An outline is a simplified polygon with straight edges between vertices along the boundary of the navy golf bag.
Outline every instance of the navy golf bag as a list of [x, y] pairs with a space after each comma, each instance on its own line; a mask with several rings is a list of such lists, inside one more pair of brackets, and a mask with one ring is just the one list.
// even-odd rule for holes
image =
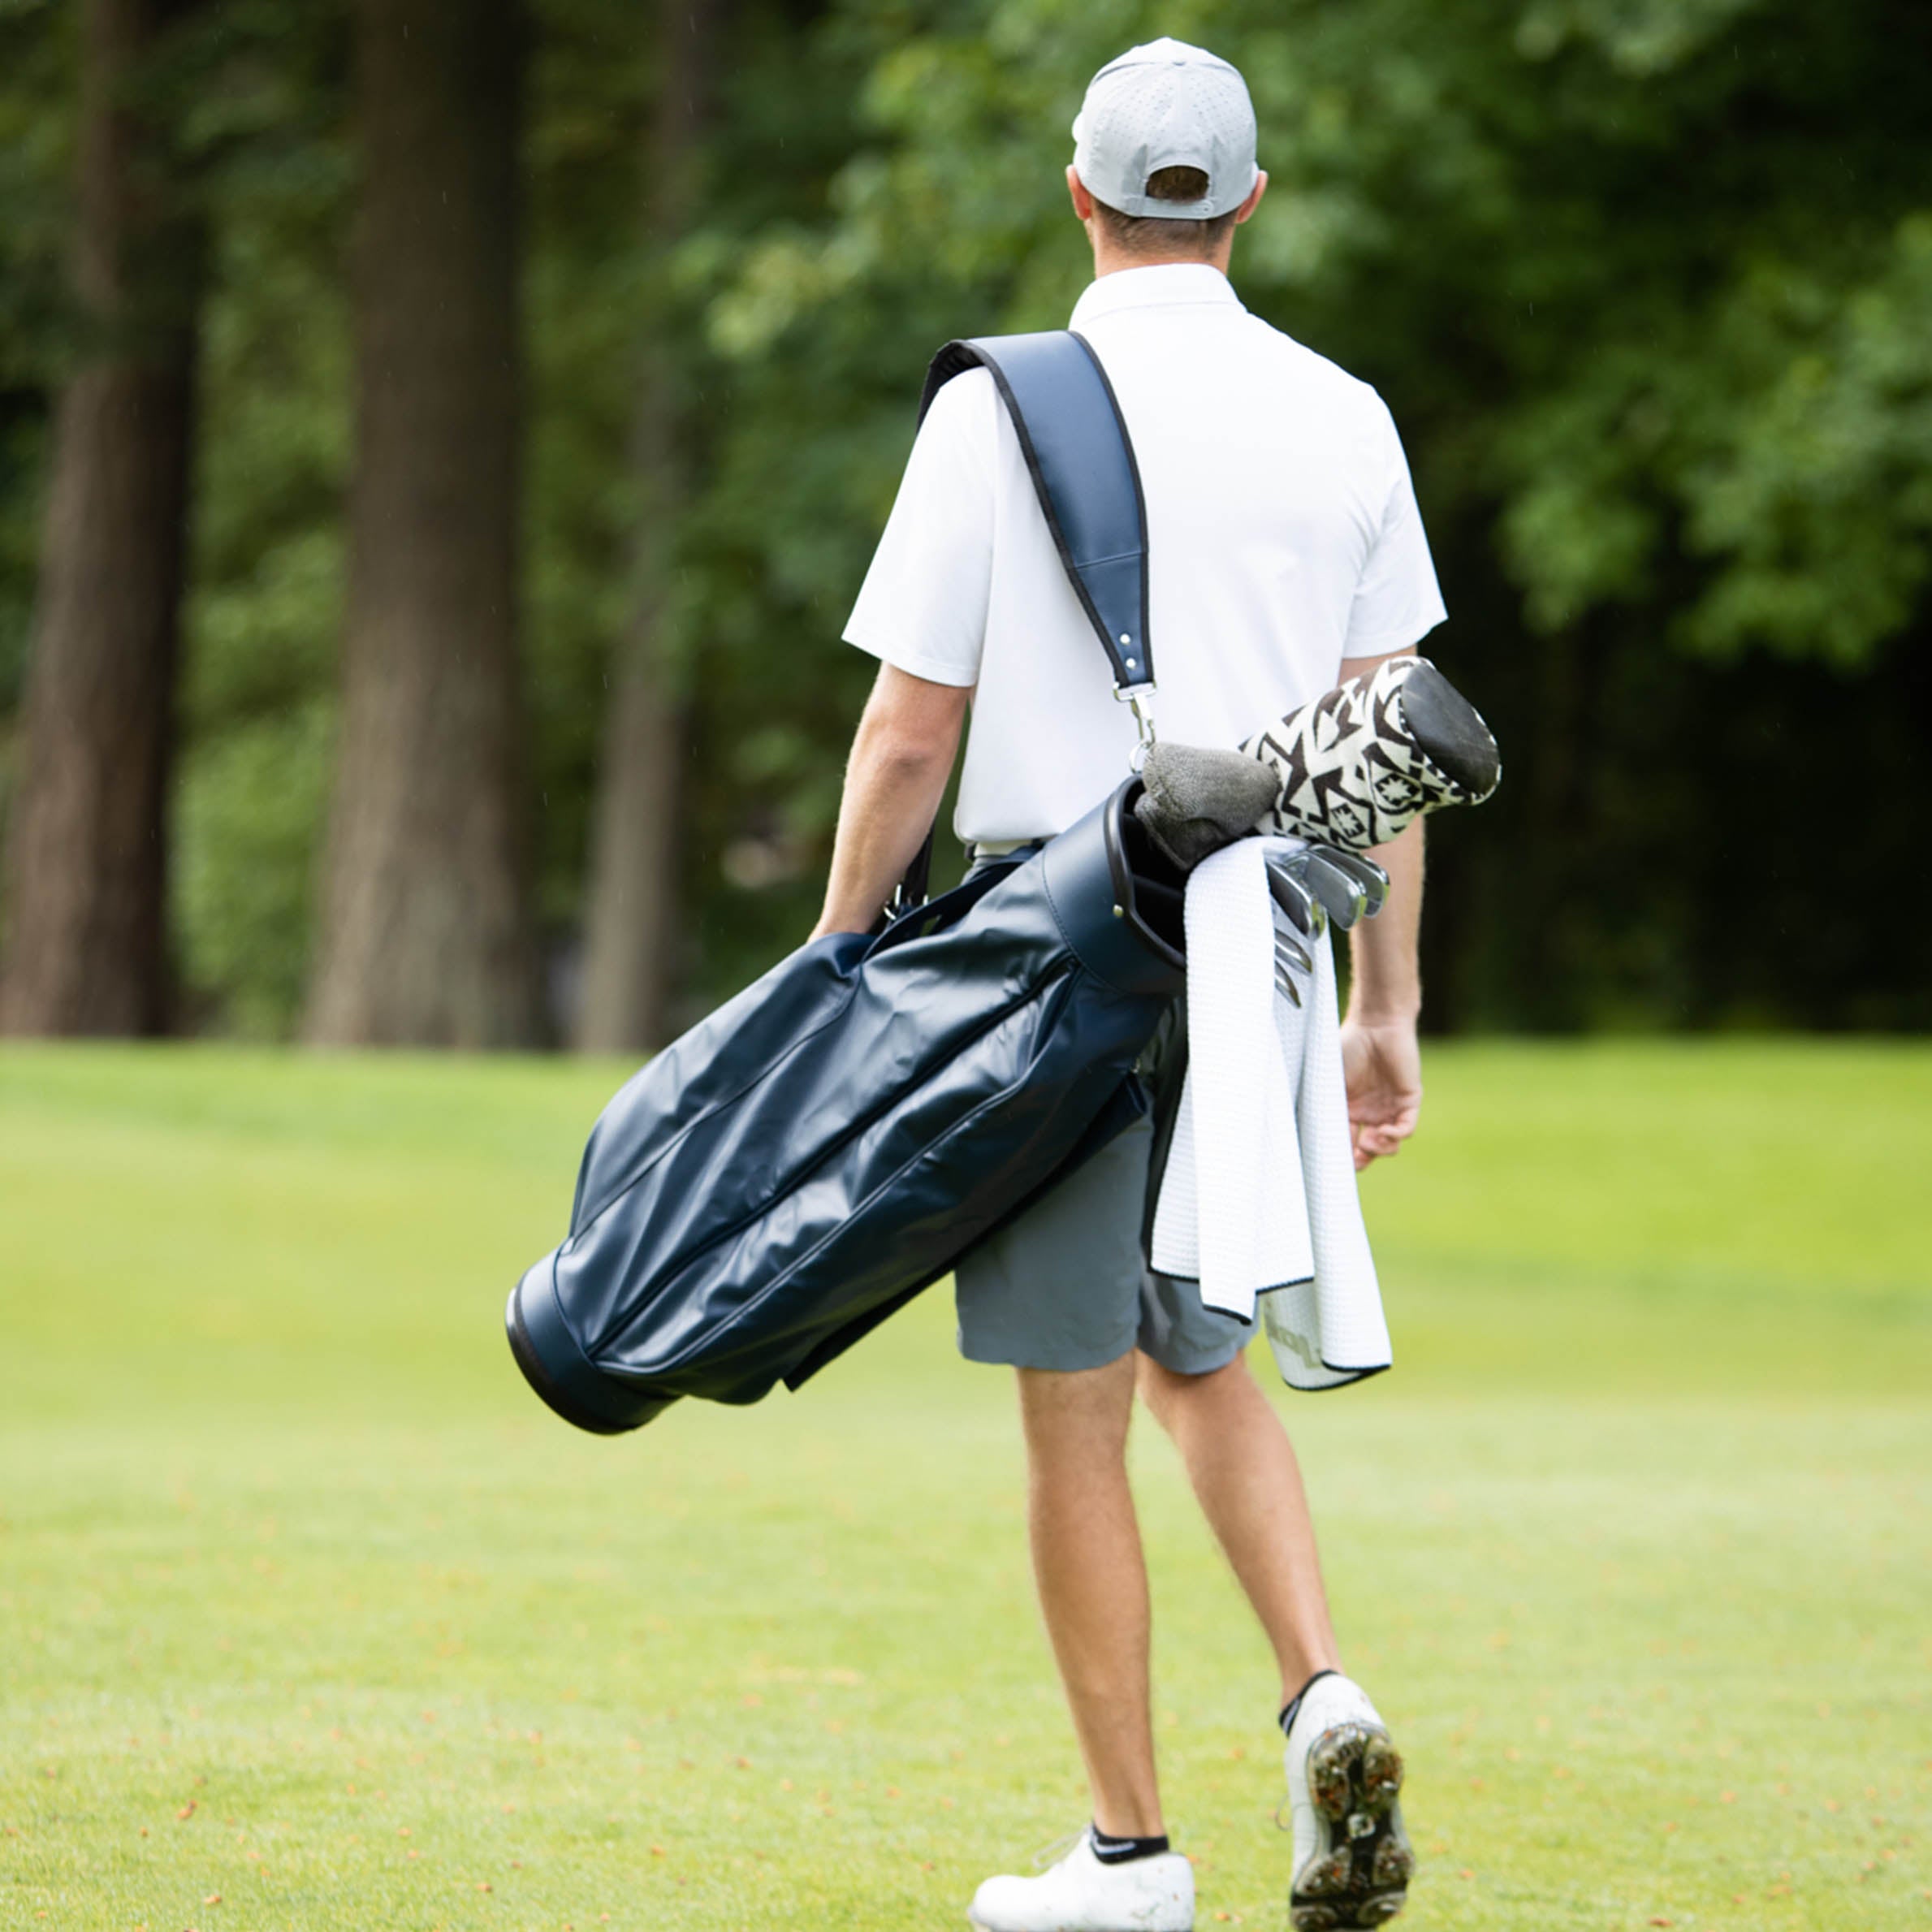
[[[569, 1422], [606, 1434], [638, 1428], [681, 1395], [750, 1403], [781, 1381], [795, 1389], [1140, 1116], [1147, 1106], [1133, 1067], [1184, 979], [1182, 873], [1156, 851], [1131, 811], [1139, 780], [1132, 778], [1076, 825], [1029, 855], [980, 870], [956, 889], [923, 904], [930, 837], [889, 920], [873, 933], [828, 935], [795, 953], [646, 1065], [603, 1111], [583, 1156], [567, 1240], [526, 1272], [510, 1296], [506, 1322], [515, 1359], [539, 1395]], [[933, 362], [921, 408], [953, 374], [986, 366], [1010, 413], [1065, 567], [1111, 665], [1117, 696], [1136, 702], [1152, 691], [1144, 509], [1128, 438], [1104, 371], [1082, 338], [1059, 331], [949, 344]]]

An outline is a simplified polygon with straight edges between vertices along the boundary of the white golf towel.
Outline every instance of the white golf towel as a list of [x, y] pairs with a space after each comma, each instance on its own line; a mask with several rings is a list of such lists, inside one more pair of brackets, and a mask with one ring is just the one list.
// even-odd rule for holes
[[1258, 1306], [1283, 1380], [1303, 1390], [1335, 1386], [1389, 1367], [1393, 1356], [1353, 1169], [1341, 1056], [1334, 967], [1328, 936], [1302, 941], [1316, 966], [1299, 1008], [1275, 990], [1275, 910], [1264, 871], [1267, 855], [1298, 849], [1299, 840], [1247, 837], [1210, 856], [1190, 874], [1186, 901], [1189, 1061], [1156, 1212], [1151, 1263], [1159, 1273], [1199, 1282], [1205, 1303], [1252, 1320]]

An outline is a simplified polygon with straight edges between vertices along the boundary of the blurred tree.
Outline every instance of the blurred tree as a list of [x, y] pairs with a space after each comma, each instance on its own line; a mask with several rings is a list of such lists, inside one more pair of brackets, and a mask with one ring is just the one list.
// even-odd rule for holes
[[531, 1044], [541, 1029], [522, 785], [526, 768], [517, 658], [520, 337], [516, 205], [521, 22], [513, 0], [427, 0], [400, 13], [382, 0], [358, 0], [355, 12], [357, 115], [362, 166], [353, 266], [357, 442], [350, 497], [344, 712], [326, 863], [320, 949], [306, 1027], [313, 1040], [499, 1047]]
[[653, 1048], [668, 1038], [667, 1006], [679, 949], [678, 876], [687, 730], [683, 671], [672, 637], [672, 561], [679, 516], [691, 492], [691, 472], [684, 447], [689, 371], [670, 323], [670, 254], [698, 214], [699, 140], [708, 110], [720, 9], [718, 0], [660, 0], [656, 18], [657, 96], [643, 171], [644, 240], [654, 297], [637, 360], [629, 456], [635, 519], [626, 623], [612, 664], [590, 846], [581, 983], [574, 1035], [580, 1050], [612, 1052]]
[[45, 454], [58, 377], [74, 336], [71, 263], [78, 20], [73, 10], [0, 12], [0, 825], [15, 763], [11, 741], [23, 685], [37, 577], [37, 550], [43, 533]]
[[24, 754], [6, 842], [6, 945], [0, 971], [0, 1031], [53, 1034], [144, 1034], [160, 1029], [167, 1009], [166, 821], [188, 486], [200, 239], [179, 177], [163, 103], [146, 84], [157, 45], [186, 8], [171, 0], [87, 0], [80, 20], [78, 155], [72, 275], [80, 345], [60, 391], [53, 434], [53, 476], [39, 553], [40, 581], [24, 709]]
[[262, 1039], [287, 1037], [298, 1022], [309, 971], [318, 870], [336, 737], [344, 574], [344, 508], [350, 458], [348, 305], [341, 271], [355, 177], [348, 123], [350, 32], [342, 6], [288, 9], [278, 0], [223, 0], [208, 7], [178, 73], [209, 210], [211, 258], [201, 331], [196, 500], [175, 828], [175, 914], [184, 1024]]

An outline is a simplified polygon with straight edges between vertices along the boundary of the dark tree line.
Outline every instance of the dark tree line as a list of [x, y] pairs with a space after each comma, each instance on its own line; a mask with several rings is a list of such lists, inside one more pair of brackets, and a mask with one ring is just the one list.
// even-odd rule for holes
[[23, 756], [5, 842], [6, 947], [0, 978], [0, 1030], [23, 1033], [142, 1034], [158, 1030], [168, 1009], [166, 904], [168, 814], [190, 461], [200, 246], [192, 218], [183, 210], [156, 104], [137, 89], [143, 61], [183, 9], [164, 0], [89, 0], [83, 11], [71, 270], [77, 343], [54, 413], [32, 649], [22, 711]]
[[511, 0], [436, 0], [400, 9], [383, 0], [358, 0], [354, 11], [354, 122], [361, 159], [350, 273], [355, 378], [355, 452], [348, 497], [348, 586], [341, 737], [327, 842], [319, 950], [305, 1028], [317, 1042], [510, 1046], [538, 1037], [539, 1005], [523, 776], [526, 734], [519, 663], [519, 450], [522, 391], [517, 147], [524, 47]]
[[701, 145], [719, 51], [713, 0], [658, 0], [656, 26], [662, 67], [642, 171], [642, 244], [655, 270], [649, 313], [656, 324], [633, 348], [629, 467], [636, 494], [626, 610], [615, 653], [600, 750], [601, 781], [590, 847], [582, 992], [575, 1030], [576, 1044], [590, 1051], [624, 1051], [663, 1037], [676, 951], [678, 848], [683, 831], [681, 763], [687, 715], [679, 668], [664, 645], [664, 616], [671, 594], [672, 532], [693, 486], [680, 426], [686, 400], [685, 374], [668, 348], [666, 262], [691, 221], [701, 189]]
[[[902, 460], [923, 358], [948, 335], [1059, 322], [1086, 272], [1059, 185], [1067, 119], [1099, 60], [1166, 24], [1047, 0], [906, 11], [879, 0], [439, 0], [285, 9], [273, 0], [51, 0], [0, 17], [0, 1029], [28, 1033], [236, 1030], [331, 1041], [634, 1048], [655, 1041], [801, 936], [826, 854], [844, 745], [869, 668], [835, 639]], [[1437, 1025], [1926, 1024], [1932, 949], [1917, 802], [1931, 777], [1932, 675], [1924, 668], [1932, 478], [1932, 201], [1923, 170], [1932, 27], [1903, 0], [1578, 0], [1565, 6], [1232, 0], [1204, 34], [1248, 72], [1275, 187], [1235, 261], [1249, 305], [1380, 386], [1403, 427], [1453, 614], [1438, 652], [1498, 722], [1509, 776], [1497, 804], [1439, 837], [1425, 962]]]
[[[347, 252], [354, 376], [341, 665], [341, 720], [304, 1031], [318, 1044], [530, 1044], [547, 1032], [534, 897], [526, 708], [520, 650], [523, 388], [521, 133], [529, 24], [512, 0], [426, 0], [405, 10], [361, 0], [350, 9], [348, 114], [357, 171]], [[167, 819], [190, 488], [200, 242], [194, 195], [162, 86], [169, 36], [190, 28], [191, 0], [85, 0], [80, 36], [72, 306], [83, 341], [54, 407], [48, 504], [6, 861], [0, 1026], [19, 1033], [151, 1033], [171, 1023]], [[594, 1047], [634, 1049], [662, 1037], [672, 924], [680, 754], [676, 678], [657, 646], [669, 528], [681, 505], [676, 374], [654, 344], [637, 345], [631, 460], [640, 491], [629, 611], [615, 646], [579, 1037]], [[709, 0], [661, 7], [651, 134], [639, 159], [639, 225], [646, 249], [660, 259], [689, 214], [711, 47]]]

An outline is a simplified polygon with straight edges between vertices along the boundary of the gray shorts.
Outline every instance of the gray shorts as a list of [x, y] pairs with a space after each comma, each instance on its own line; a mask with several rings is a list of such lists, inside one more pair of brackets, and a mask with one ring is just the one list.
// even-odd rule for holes
[[1136, 1346], [1171, 1372], [1189, 1375], [1210, 1373], [1232, 1361], [1255, 1332], [1252, 1325], [1202, 1303], [1197, 1285], [1155, 1273], [1144, 1266], [1140, 1236], [1152, 1129], [1144, 1120], [1124, 1133], [1005, 1228], [964, 1258], [955, 1270], [959, 1348], [969, 1360], [1053, 1371], [1086, 1370], [1113, 1362]]

